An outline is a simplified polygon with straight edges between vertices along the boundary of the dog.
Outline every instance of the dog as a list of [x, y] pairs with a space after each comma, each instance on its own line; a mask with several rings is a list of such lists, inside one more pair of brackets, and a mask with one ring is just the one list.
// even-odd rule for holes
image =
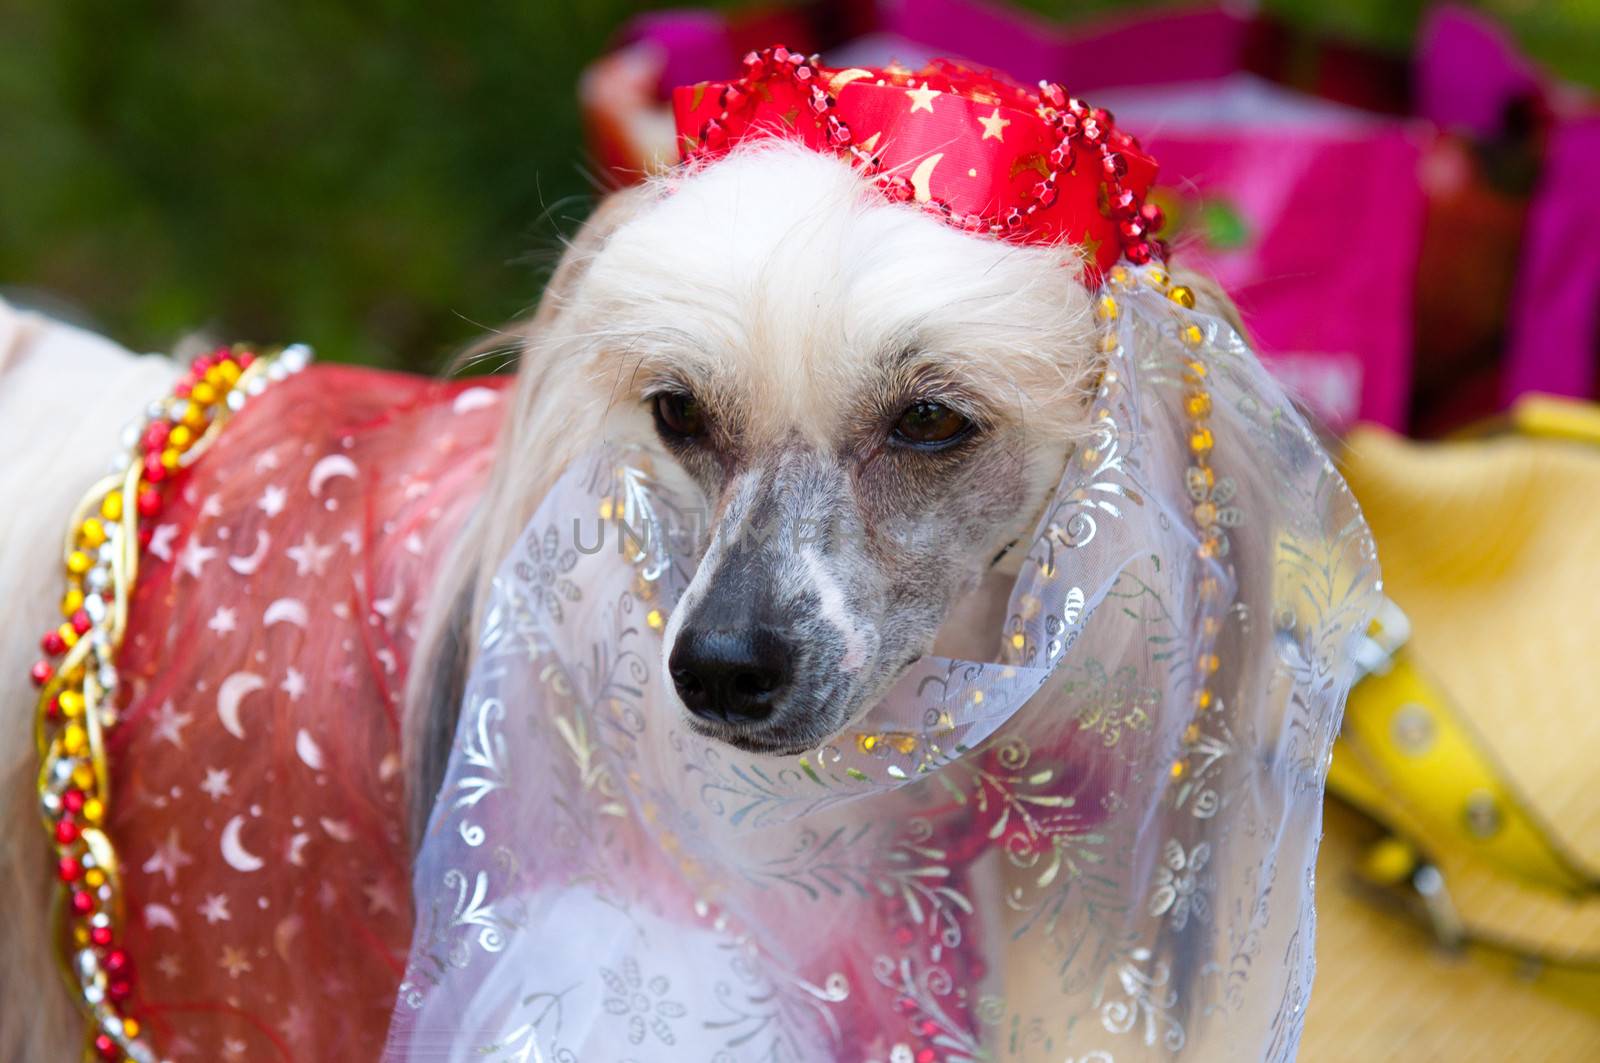
[[[578, 456], [603, 440], [642, 449], [670, 491], [710, 513], [703, 559], [668, 621], [660, 663], [689, 728], [741, 750], [782, 755], [816, 747], [863, 715], [922, 654], [993, 660], [1019, 555], [1088, 423], [1089, 403], [1102, 368], [1091, 283], [1078, 248], [1019, 244], [958, 231], [919, 207], [885, 200], [845, 161], [775, 138], [744, 144], [726, 157], [609, 195], [569, 245], [534, 316], [486, 342], [513, 346], [520, 360], [487, 489], [436, 584], [410, 676], [403, 727], [413, 838], [425, 821], [447, 762], [474, 638], [493, 573], [554, 481]], [[55, 555], [72, 500], [96, 475], [120, 428], [178, 375], [173, 363], [139, 358], [54, 322], [9, 312], [0, 324], [0, 440], [14, 459], [0, 485], [37, 503], [10, 515], [0, 542], [0, 597], [14, 610], [0, 659], [10, 692], [0, 705], [0, 879], [15, 907], [0, 928], [0, 1062], [65, 1058], [81, 1044], [81, 1020], [56, 982], [49, 917], [50, 862], [35, 807], [28, 638], [52, 617]], [[1212, 283], [1181, 274], [1204, 308], [1238, 323], [1236, 313]], [[88, 403], [93, 417], [52, 416]]]

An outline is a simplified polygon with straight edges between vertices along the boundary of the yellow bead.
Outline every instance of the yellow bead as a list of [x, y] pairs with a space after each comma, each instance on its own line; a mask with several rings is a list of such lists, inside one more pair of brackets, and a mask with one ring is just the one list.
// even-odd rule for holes
[[981, 704], [984, 699], [984, 692], [981, 690], [974, 690], [971, 697], [972, 704]]
[[85, 877], [86, 884], [91, 888], [97, 889], [105, 883], [106, 879], [104, 871], [99, 868], [92, 868], [86, 872]]
[[1186, 744], [1192, 745], [1198, 741], [1200, 736], [1200, 729], [1198, 724], [1190, 724], [1186, 729], [1184, 733], [1183, 739]]
[[1101, 319], [1105, 321], [1114, 321], [1118, 315], [1118, 305], [1113, 297], [1106, 295], [1099, 300], [1097, 311]]
[[92, 564], [91, 560], [88, 554], [80, 550], [76, 550], [69, 555], [66, 562], [67, 571], [75, 575], [82, 575], [88, 571]]
[[142, 1028], [138, 1021], [133, 1018], [127, 1018], [123, 1020], [123, 1030], [125, 1035], [129, 1038], [136, 1038], [140, 1035]]
[[103, 803], [98, 798], [89, 798], [84, 804], [82, 814], [86, 821], [97, 824], [102, 820], [104, 813]]
[[161, 455], [161, 465], [169, 471], [176, 470], [179, 464], [180, 452], [172, 447], [165, 448]]
[[93, 548], [98, 547], [106, 541], [106, 532], [103, 524], [99, 519], [91, 517], [85, 520], [80, 528], [80, 536], [83, 543], [86, 547]]
[[88, 945], [90, 939], [89, 928], [83, 925], [79, 925], [74, 928], [73, 936], [76, 943], [80, 946], [84, 946]]
[[1209, 501], [1197, 504], [1194, 508], [1193, 514], [1197, 524], [1204, 526], [1214, 523], [1217, 517], [1217, 507]]
[[69, 719], [73, 719], [81, 715], [84, 709], [84, 699], [80, 692], [71, 689], [60, 692], [57, 700], [62, 715]]
[[896, 751], [907, 756], [916, 750], [917, 741], [914, 735], [901, 733], [893, 736], [892, 742]]
[[95, 784], [95, 776], [93, 770], [89, 765], [80, 763], [74, 770], [72, 776], [73, 785], [80, 790], [87, 790]]
[[1212, 408], [1211, 400], [1209, 394], [1202, 390], [1194, 390], [1187, 395], [1185, 401], [1185, 410], [1189, 417], [1197, 420], [1208, 416]]
[[868, 734], [862, 734], [857, 737], [858, 749], [863, 752], [871, 752], [875, 747], [877, 743], [877, 736]]
[[69, 648], [74, 645], [78, 640], [78, 634], [73, 624], [69, 622], [61, 624], [57, 631], [58, 635]]
[[1214, 438], [1209, 428], [1202, 425], [1194, 428], [1189, 437], [1189, 445], [1191, 452], [1197, 455], [1204, 455], [1209, 453], [1214, 445]]
[[1207, 688], [1201, 688], [1197, 693], [1195, 699], [1196, 708], [1202, 710], [1209, 709], [1213, 703], [1214, 697], [1211, 691]]
[[1170, 774], [1173, 779], [1179, 778], [1184, 774], [1185, 768], [1183, 762], [1179, 760], [1175, 760], [1172, 764], [1170, 770]]
[[1025, 635], [1019, 632], [1012, 636], [1011, 641], [1014, 648], [1020, 650], [1025, 647]]
[[220, 371], [218, 366], [214, 365], [205, 371], [204, 378], [205, 382], [215, 388], [221, 387], [224, 383], [224, 379]]
[[661, 610], [657, 609], [651, 609], [646, 616], [646, 620], [649, 627], [654, 630], [661, 630], [664, 623], [664, 619]]
[[1200, 657], [1198, 663], [1200, 671], [1204, 674], [1213, 674], [1220, 668], [1220, 659], [1214, 654], [1207, 654]]
[[1204, 341], [1204, 334], [1199, 326], [1191, 324], [1185, 327], [1180, 334], [1183, 342], [1192, 347], [1201, 345]]
[[1168, 296], [1172, 301], [1188, 309], [1195, 308], [1195, 298], [1192, 290], [1185, 286], [1176, 286], [1169, 291]]
[[1118, 265], [1111, 270], [1109, 276], [1110, 280], [1116, 284], [1121, 285], [1126, 285], [1130, 279], [1130, 275], [1125, 267]]
[[68, 755], [75, 756], [83, 750], [87, 740], [86, 732], [80, 725], [72, 724], [67, 727], [63, 733], [62, 740], [63, 748]]
[[190, 395], [191, 403], [198, 403], [203, 406], [215, 403], [217, 399], [216, 389], [209, 383], [202, 381], [195, 384]]
[[241, 370], [236, 362], [229, 360], [218, 364], [215, 368], [219, 375], [222, 384], [231, 388], [240, 378]]
[[1153, 286], [1159, 288], [1165, 288], [1170, 281], [1170, 276], [1165, 270], [1159, 267], [1151, 267], [1145, 272], [1145, 277], [1148, 283]]
[[608, 520], [612, 518], [614, 513], [614, 504], [612, 499], [608, 498], [602, 498], [599, 503], [598, 510], [599, 517], [603, 520]]
[[1205, 636], [1210, 637], [1214, 637], [1220, 632], [1221, 624], [1220, 620], [1214, 616], [1206, 616], [1202, 622], [1202, 631]]
[[73, 587], [66, 592], [61, 603], [62, 616], [71, 617], [82, 607], [84, 598], [83, 593], [80, 589]]
[[198, 429], [205, 421], [204, 411], [196, 402], [190, 402], [187, 406], [181, 419], [182, 424], [192, 429]]
[[1203, 488], [1209, 491], [1215, 485], [1215, 472], [1208, 466], [1202, 465], [1190, 466], [1190, 473], [1198, 479]]
[[103, 518], [112, 521], [120, 521], [123, 510], [123, 502], [121, 492], [113, 492], [105, 497], [102, 502], [100, 511]]
[[187, 448], [193, 441], [193, 432], [189, 427], [179, 424], [170, 430], [168, 438], [169, 446], [182, 450]]

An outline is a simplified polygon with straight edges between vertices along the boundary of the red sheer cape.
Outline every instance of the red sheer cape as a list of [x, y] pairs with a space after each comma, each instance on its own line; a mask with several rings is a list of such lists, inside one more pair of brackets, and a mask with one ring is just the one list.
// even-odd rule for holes
[[126, 946], [140, 969], [133, 1006], [166, 1057], [245, 1060], [374, 1057], [383, 1041], [412, 930], [399, 739], [400, 700], [430, 581], [484, 484], [501, 415], [503, 380], [450, 384], [347, 367], [324, 366], [277, 384], [241, 412], [182, 483], [155, 530], [142, 567], [120, 664], [130, 696], [110, 749], [115, 783], [108, 827], [121, 855], [127, 900]]

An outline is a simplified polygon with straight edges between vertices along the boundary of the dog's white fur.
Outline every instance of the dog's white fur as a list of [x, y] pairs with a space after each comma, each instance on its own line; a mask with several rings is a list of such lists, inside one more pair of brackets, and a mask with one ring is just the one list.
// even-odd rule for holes
[[[522, 362], [487, 491], [436, 589], [412, 677], [405, 736], [414, 772], [439, 698], [460, 690], [463, 625], [470, 631], [492, 573], [553, 481], [576, 456], [604, 438], [657, 451], [659, 467], [680, 490], [693, 488], [656, 439], [642, 396], [653, 381], [691, 366], [738, 373], [751, 384], [756, 432], [805, 432], [844, 402], [866, 361], [905, 336], [936, 353], [948, 373], [987, 389], [984, 399], [1032, 447], [1029, 492], [1041, 502], [1058, 475], [1096, 369], [1090, 303], [1073, 250], [1020, 246], [959, 233], [914, 206], [888, 204], [838, 160], [775, 141], [739, 152], [701, 172], [661, 179], [607, 199], [569, 248], [535, 316], [501, 337]], [[0, 1063], [69, 1057], [81, 1028], [58, 985], [45, 925], [51, 866], [32, 796], [31, 700], [24, 676], [35, 649], [32, 636], [54, 616], [59, 538], [72, 503], [115, 447], [118, 432], [177, 372], [171, 363], [138, 359], [75, 330], [15, 314], [0, 303], [0, 452], [10, 456], [0, 476], [0, 598], [7, 610], [0, 660], [0, 877], [11, 910], [0, 921]], [[990, 653], [1010, 576], [1004, 566], [951, 608], [936, 650], [972, 658]], [[1037, 516], [1030, 510], [994, 533], [998, 543], [1027, 533]], [[1185, 277], [1216, 310], [1227, 307], [1212, 287]]]

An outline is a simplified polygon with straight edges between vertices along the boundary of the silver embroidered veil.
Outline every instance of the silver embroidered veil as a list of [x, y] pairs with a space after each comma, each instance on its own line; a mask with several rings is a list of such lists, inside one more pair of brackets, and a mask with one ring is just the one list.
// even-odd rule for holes
[[748, 755], [689, 733], [662, 679], [660, 631], [693, 570], [696, 544], [674, 504], [626, 454], [598, 453], [559, 482], [498, 572], [444, 785], [414, 873], [417, 930], [390, 1031], [387, 1059], [869, 1063], [1291, 1059], [1313, 976], [1312, 878], [1327, 757], [1351, 677], [1350, 652], [1374, 608], [1378, 577], [1373, 546], [1357, 507], [1323, 449], [1238, 335], [1224, 323], [1171, 299], [1159, 269], [1121, 266], [1106, 283], [1106, 371], [1091, 411], [1096, 433], [1074, 451], [1017, 579], [995, 661], [920, 660], [883, 700], [831, 743], [798, 758]]

